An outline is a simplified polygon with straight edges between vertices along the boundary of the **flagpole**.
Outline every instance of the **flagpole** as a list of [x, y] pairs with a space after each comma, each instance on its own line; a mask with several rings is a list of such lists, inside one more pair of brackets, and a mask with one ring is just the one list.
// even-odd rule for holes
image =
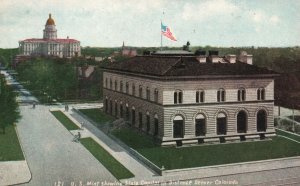
[[[161, 32], [162, 28], [160, 31], [161, 37], [161, 46], [160, 50], [162, 51], [162, 30]], [[161, 25], [162, 25], [162, 19], [161, 21]], [[161, 27], [162, 27], [163, 26], [161, 26]]]

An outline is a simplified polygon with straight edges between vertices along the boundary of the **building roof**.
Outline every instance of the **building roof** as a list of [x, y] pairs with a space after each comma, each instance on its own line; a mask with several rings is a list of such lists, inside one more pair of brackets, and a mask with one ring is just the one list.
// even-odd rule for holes
[[46, 23], [46, 25], [55, 25], [55, 23], [51, 16], [51, 14], [49, 14], [49, 17]]
[[131, 58], [126, 61], [122, 62], [117, 62], [113, 63], [103, 69], [120, 71], [121, 72], [127, 72], [139, 74], [170, 77], [177, 76], [195, 77], [196, 76], [233, 76], [240, 75], [238, 76], [253, 75], [261, 75], [265, 74], [272, 75], [278, 74], [276, 72], [269, 70], [265, 68], [260, 68], [254, 65], [250, 65], [245, 63], [240, 62], [234, 63], [211, 63], [207, 62], [205, 63], [201, 63], [194, 57], [183, 57], [175, 56], [171, 57], [161, 56], [136, 56], [138, 57]]
[[25, 42], [42, 42], [40, 43], [45, 42], [49, 42], [64, 43], [72, 43], [79, 42], [78, 40], [72, 39], [45, 39], [35, 38], [32, 38], [23, 40], [21, 41]]

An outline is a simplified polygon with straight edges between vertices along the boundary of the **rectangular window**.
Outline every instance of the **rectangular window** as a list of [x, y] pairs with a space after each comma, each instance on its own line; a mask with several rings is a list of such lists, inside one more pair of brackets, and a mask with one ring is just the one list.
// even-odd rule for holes
[[174, 92], [174, 104], [177, 104], [177, 92]]
[[225, 101], [225, 91], [222, 91], [222, 96], [221, 94], [222, 98], [222, 101]]
[[196, 103], [199, 103], [199, 91], [197, 91], [196, 94]]
[[178, 102], [181, 103], [182, 103], [182, 92], [179, 92], [179, 98]]
[[204, 92], [203, 90], [200, 94], [200, 102], [203, 103], [204, 101]]
[[139, 87], [139, 97], [142, 98], [142, 87]]
[[132, 89], [132, 95], [135, 96], [135, 86], [133, 84]]
[[150, 91], [147, 87], [146, 94], [147, 101], [148, 100], [150, 100]]
[[154, 94], [154, 101], [157, 102], [158, 102], [158, 91], [159, 90], [155, 89]]

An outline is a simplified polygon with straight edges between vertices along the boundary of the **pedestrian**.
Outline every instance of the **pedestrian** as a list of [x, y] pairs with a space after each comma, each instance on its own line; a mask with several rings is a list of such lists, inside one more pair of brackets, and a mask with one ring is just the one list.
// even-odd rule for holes
[[79, 142], [79, 141], [81, 137], [81, 133], [79, 131], [78, 134], [74, 136], [73, 142], [74, 141], [75, 142]]
[[69, 109], [69, 106], [67, 104], [66, 106], [66, 110], [68, 113]]
[[35, 102], [33, 102], [32, 108], [35, 109]]
[[82, 139], [81, 138], [81, 134], [82, 133], [78, 132], [78, 140]]

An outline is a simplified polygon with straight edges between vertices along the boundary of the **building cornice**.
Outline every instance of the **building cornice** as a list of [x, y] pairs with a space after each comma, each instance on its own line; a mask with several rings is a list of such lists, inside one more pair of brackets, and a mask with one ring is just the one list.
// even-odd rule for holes
[[164, 81], [174, 81], [179, 80], [177, 81], [184, 80], [198, 80], [217, 79], [248, 79], [267, 78], [273, 78], [277, 76], [280, 76], [280, 74], [263, 74], [243, 75], [210, 75], [190, 76], [161, 76], [157, 75], [157, 76], [145, 74], [136, 73], [124, 71], [115, 70], [111, 69], [101, 68], [108, 72], [113, 73], [131, 76], [157, 80]]

